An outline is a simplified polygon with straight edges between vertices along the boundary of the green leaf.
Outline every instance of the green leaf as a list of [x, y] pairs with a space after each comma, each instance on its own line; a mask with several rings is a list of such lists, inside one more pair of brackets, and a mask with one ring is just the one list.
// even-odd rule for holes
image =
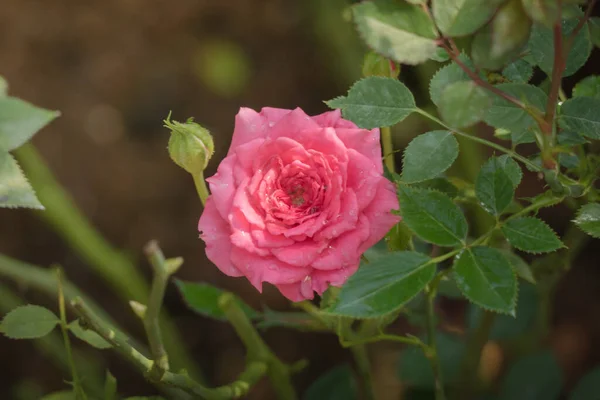
[[457, 197], [459, 193], [458, 188], [451, 182], [446, 178], [442, 177], [438, 177], [414, 184], [411, 186], [423, 189], [429, 189], [437, 191], [445, 194], [449, 197], [453, 199]]
[[590, 35], [590, 39], [594, 46], [599, 47], [600, 47], [600, 18], [598, 17], [592, 17], [588, 20], [588, 24]]
[[457, 158], [459, 149], [457, 141], [451, 132], [447, 131], [433, 131], [419, 135], [409, 143], [404, 152], [402, 175], [403, 182], [412, 183], [425, 181], [436, 177], [449, 168]]
[[498, 312], [514, 315], [517, 295], [517, 279], [510, 263], [499, 250], [492, 248], [479, 246], [465, 249], [456, 257], [453, 268], [453, 275], [460, 290], [470, 301], [486, 309]]
[[559, 165], [567, 169], [574, 169], [578, 167], [580, 162], [580, 160], [578, 156], [574, 154], [563, 153], [559, 153], [557, 158]]
[[[521, 132], [526, 131], [536, 125], [535, 120], [524, 110], [502, 98], [494, 95], [494, 101], [492, 106], [486, 114], [484, 121], [488, 124], [496, 128], [505, 128], [512, 132]], [[538, 109], [542, 113], [545, 108], [547, 100], [547, 96], [542, 90], [535, 86], [525, 84], [513, 83], [496, 84], [496, 87], [519, 100], [525, 104]]]
[[492, 98], [486, 90], [476, 84], [472, 81], [462, 81], [453, 83], [446, 87], [442, 93], [439, 107], [442, 118], [451, 126], [459, 128], [470, 126], [482, 120], [486, 112], [492, 104]]
[[388, 246], [389, 251], [401, 251], [408, 250], [411, 246], [412, 233], [403, 221], [401, 221], [395, 225], [388, 233], [386, 236], [386, 242]]
[[580, 208], [578, 211], [576, 219], [574, 221], [577, 226], [589, 235], [595, 238], [600, 238], [600, 203], [589, 203]]
[[498, 70], [517, 57], [527, 42], [529, 37], [532, 23], [524, 12], [521, 4], [521, 0], [509, 0], [499, 8], [491, 22], [475, 34], [471, 47], [471, 55], [474, 63], [479, 67], [494, 70]]
[[530, 266], [520, 257], [511, 251], [507, 250], [501, 250], [504, 255], [509, 261], [513, 267], [518, 276], [528, 282], [532, 284], [536, 284], [536, 281]]
[[72, 334], [81, 340], [96, 348], [101, 349], [105, 349], [113, 347], [99, 335], [95, 332], [91, 330], [87, 329], [83, 329], [79, 323], [79, 320], [75, 320], [69, 324], [68, 327]]
[[[533, 285], [526, 283], [521, 283], [519, 293], [519, 297], [516, 309], [516, 316], [502, 315], [497, 315], [494, 320], [489, 336], [489, 340], [508, 340], [513, 339], [533, 328], [535, 324], [539, 303], [536, 290]], [[474, 331], [479, 325], [484, 311], [478, 306], [471, 304], [468, 313], [468, 325], [470, 331]]]
[[600, 76], [596, 75], [592, 75], [584, 78], [576, 84], [573, 90], [573, 97], [589, 97], [593, 98], [600, 99]]
[[434, 19], [439, 29], [447, 36], [453, 37], [460, 36], [466, 36], [476, 31], [488, 21], [491, 19], [497, 8], [504, 0], [435, 0], [432, 5], [432, 10]]
[[[461, 69], [459, 65], [453, 62], [441, 68], [440, 68], [432, 78], [430, 82], [429, 89], [430, 96], [433, 103], [439, 106], [444, 89], [449, 85], [456, 82], [467, 81], [471, 80], [467, 74]], [[473, 70], [474, 66], [468, 56], [463, 53], [458, 56], [460, 61]]]
[[512, 366], [502, 384], [499, 400], [558, 400], [563, 383], [563, 378], [561, 369], [554, 356], [549, 350], [543, 352], [526, 356], [518, 360]]
[[597, 398], [600, 391], [600, 367], [596, 367], [596, 368], [589, 372], [583, 377], [579, 380], [575, 387], [571, 392], [568, 398], [570, 400], [591, 400]]
[[563, 130], [562, 132], [557, 135], [558, 143], [562, 145], [570, 147], [575, 146], [582, 144], [589, 143], [589, 142], [584, 136], [579, 134], [579, 133], [567, 130]]
[[9, 338], [14, 339], [31, 339], [43, 337], [51, 332], [59, 322], [59, 320], [52, 311], [40, 306], [34, 305], [26, 305], [15, 308], [6, 315], [0, 324], [0, 331]]
[[523, 174], [521, 169], [517, 162], [513, 158], [506, 154], [497, 158], [498, 164], [503, 168], [505, 173], [507, 174], [513, 185], [515, 189], [517, 188], [520, 183], [522, 179]]
[[333, 368], [322, 375], [307, 388], [302, 398], [304, 400], [353, 400], [357, 399], [357, 386], [351, 368], [347, 365], [342, 365]]
[[107, 370], [106, 373], [104, 392], [104, 400], [117, 400], [118, 398], [117, 387], [117, 381], [115, 377], [111, 374], [109, 370]]
[[524, 60], [522, 59], [518, 59], [505, 67], [502, 71], [502, 75], [514, 83], [526, 83], [530, 80], [533, 75], [533, 66]]
[[36, 133], [60, 114], [55, 111], [51, 111], [36, 107], [29, 103], [19, 99], [10, 97], [0, 97], [0, 149], [8, 151], [18, 148], [32, 137]]
[[16, 161], [9, 153], [0, 150], [0, 208], [5, 207], [11, 208], [18, 207], [24, 207], [36, 209], [45, 209], [37, 198], [36, 195]]
[[73, 390], [61, 390], [63, 391], [59, 391], [48, 394], [42, 397], [40, 400], [76, 400], [76, 396]]
[[417, 108], [412, 94], [408, 88], [396, 79], [372, 76], [358, 81], [350, 88], [346, 97], [342, 96], [325, 102], [331, 108], [340, 108], [344, 117], [355, 123], [360, 127], [369, 129], [377, 127], [390, 126], [400, 122]]
[[404, 221], [410, 229], [423, 239], [429, 242], [442, 246], [453, 246], [460, 245], [466, 238], [468, 227], [466, 219], [459, 208], [452, 201], [449, 197], [441, 193], [433, 191], [408, 187], [403, 185], [398, 188], [400, 205]]
[[163, 397], [159, 396], [135, 396], [131, 397], [128, 397], [124, 400], [167, 400]]
[[563, 247], [563, 244], [551, 228], [546, 223], [539, 219], [534, 217], [520, 217], [522, 218], [511, 219], [506, 221], [501, 228], [504, 235], [512, 246], [520, 250], [533, 253], [538, 253], [551, 252]]
[[[422, 349], [414, 346], [410, 346], [405, 348], [402, 352], [400, 358], [398, 371], [400, 380], [405, 384], [413, 388], [427, 389], [434, 388], [434, 375], [431, 366], [431, 362], [425, 355]], [[464, 341], [458, 336], [445, 333], [437, 332], [436, 337], [438, 356], [442, 371], [442, 377], [445, 384], [451, 384], [457, 382], [459, 377], [459, 368], [457, 368], [457, 360], [462, 359], [466, 346]]]
[[347, 282], [343, 285], [335, 303], [327, 311], [334, 314], [358, 318], [371, 318], [381, 316], [395, 311], [416, 295], [433, 279], [436, 267], [427, 256], [419, 253], [406, 251], [389, 253], [360, 267], [356, 273], [349, 278]]
[[[538, 24], [534, 24], [528, 45], [532, 56], [536, 63], [548, 76], [552, 76], [553, 65], [554, 61], [554, 48], [553, 31], [551, 28]], [[588, 29], [581, 29], [576, 36], [570, 51], [566, 59], [566, 67], [563, 74], [563, 78], [572, 75], [584, 65], [588, 58], [591, 52], [592, 46]], [[563, 42], [566, 39], [579, 23], [579, 18], [562, 21]]]
[[559, 3], [555, 0], [522, 0], [523, 7], [528, 15], [535, 21], [544, 24], [549, 27], [552, 27], [559, 18], [560, 10]]
[[375, 76], [398, 78], [400, 71], [400, 66], [396, 63], [374, 52], [368, 52], [365, 56], [363, 61], [362, 68], [362, 74], [364, 77]]
[[8, 90], [8, 84], [6, 80], [1, 76], [0, 77], [0, 97], [4, 97], [7, 96]]
[[[201, 315], [215, 319], [224, 321], [228, 320], [218, 304], [220, 296], [226, 292], [209, 284], [201, 283], [186, 282], [181, 280], [175, 280], [175, 283], [184, 300], [190, 309]], [[249, 319], [254, 319], [260, 315], [253, 309], [236, 296], [235, 299], [238, 305]]]
[[600, 140], [600, 115], [598, 111], [600, 108], [600, 98], [582, 97], [576, 97], [570, 99], [563, 103], [560, 110], [561, 114], [559, 118], [559, 125], [566, 130], [570, 130], [592, 139]]
[[510, 177], [509, 177], [500, 161], [495, 157], [491, 157], [482, 167], [476, 179], [475, 186], [476, 195], [483, 208], [490, 213], [497, 216], [501, 214], [512, 202], [515, 192], [515, 187]]
[[437, 48], [435, 27], [428, 16], [420, 7], [392, 0], [377, 0], [370, 2], [363, 2], [353, 7], [353, 16], [359, 33], [367, 45], [375, 51], [400, 63], [415, 65], [426, 61], [435, 54]]

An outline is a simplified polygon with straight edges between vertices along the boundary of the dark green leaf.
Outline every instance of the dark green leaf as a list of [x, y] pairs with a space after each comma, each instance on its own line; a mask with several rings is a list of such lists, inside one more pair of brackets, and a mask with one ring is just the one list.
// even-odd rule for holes
[[386, 242], [390, 251], [400, 251], [409, 250], [411, 246], [412, 233], [403, 221], [398, 223], [390, 230], [386, 236]]
[[499, 250], [487, 247], [480, 246], [465, 249], [456, 257], [453, 268], [455, 278], [458, 287], [469, 300], [482, 307], [494, 311], [514, 315], [517, 295], [517, 282], [515, 274], [510, 263]]
[[465, 218], [461, 211], [452, 201], [448, 196], [438, 192], [420, 189], [412, 188], [402, 185], [398, 189], [400, 204], [404, 220], [410, 229], [426, 241], [442, 246], [453, 246], [461, 244], [466, 238], [468, 226]]
[[574, 169], [578, 167], [579, 166], [580, 160], [578, 156], [574, 154], [563, 153], [559, 153], [557, 159], [559, 163], [559, 165], [567, 169]]
[[528, 282], [536, 285], [536, 281], [530, 266], [520, 257], [511, 251], [507, 250], [501, 250], [502, 252], [509, 261], [513, 267], [518, 276]]
[[[548, 76], [552, 76], [553, 65], [554, 61], [554, 46], [553, 31], [551, 28], [538, 24], [534, 24], [529, 41], [529, 48], [532, 56], [536, 63]], [[588, 29], [581, 29], [576, 36], [570, 51], [566, 58], [566, 66], [563, 75], [565, 77], [572, 75], [584, 65], [590, 55], [592, 46]], [[564, 40], [566, 39], [579, 23], [579, 19], [562, 20], [562, 29]]]
[[48, 394], [42, 397], [40, 400], [76, 400], [76, 398], [75, 394], [73, 390], [62, 390], [64, 391], [59, 391]]
[[511, 203], [513, 199], [515, 191], [515, 187], [511, 179], [499, 159], [495, 157], [491, 157], [482, 167], [477, 177], [475, 184], [476, 195], [483, 208], [490, 213], [496, 215], [500, 215]]
[[301, 399], [306, 400], [353, 400], [357, 399], [357, 386], [351, 368], [347, 365], [341, 365], [330, 370], [313, 382], [306, 391]]
[[562, 145], [571, 147], [572, 146], [576, 146], [582, 144], [589, 143], [589, 141], [582, 135], [576, 132], [567, 130], [563, 130], [562, 132], [557, 135], [558, 143]]
[[523, 174], [521, 169], [518, 164], [513, 158], [506, 154], [497, 158], [498, 164], [503, 168], [505, 173], [506, 173], [513, 184], [516, 189], [520, 183], [522, 179]]
[[432, 10], [434, 19], [439, 29], [447, 36], [453, 37], [469, 35], [477, 30], [491, 19], [497, 8], [504, 0], [435, 0], [432, 5]]
[[561, 107], [561, 115], [559, 120], [559, 124], [563, 129], [573, 131], [589, 138], [599, 140], [600, 138], [600, 115], [597, 110], [600, 110], [600, 98], [582, 97], [575, 97], [564, 102]]
[[459, 193], [458, 188], [451, 182], [446, 178], [440, 177], [435, 178], [412, 185], [414, 187], [425, 189], [429, 189], [441, 192], [453, 199], [457, 197]]
[[100, 335], [93, 331], [88, 329], [83, 329], [79, 323], [79, 320], [75, 320], [68, 325], [69, 330], [79, 339], [98, 349], [105, 349], [110, 348], [113, 346], [104, 340]]
[[0, 149], [8, 151], [18, 148], [46, 125], [60, 114], [55, 111], [51, 111], [39, 108], [19, 99], [0, 96]]
[[513, 144], [514, 145], [530, 143], [535, 143], [536, 139], [535, 135], [531, 129], [531, 127], [529, 130], [517, 132], [512, 132], [511, 135], [511, 140]]
[[563, 382], [562, 372], [553, 354], [549, 350], [544, 352], [526, 356], [518, 360], [509, 370], [501, 388], [500, 400], [555, 400], [559, 398]]
[[520, 0], [509, 0], [496, 12], [493, 21], [475, 34], [471, 47], [471, 55], [474, 63], [479, 67], [493, 70], [497, 70], [503, 67], [509, 62], [515, 59], [528, 41], [532, 23], [524, 12]]
[[526, 83], [530, 80], [533, 75], [533, 67], [529, 63], [522, 59], [519, 59], [509, 64], [503, 69], [502, 74], [513, 83]]
[[0, 208], [5, 207], [11, 208], [18, 207], [24, 207], [36, 209], [43, 209], [45, 208], [41, 205], [28, 181], [14, 158], [7, 152], [0, 150]]
[[578, 382], [575, 387], [571, 392], [568, 399], [571, 400], [592, 400], [597, 398], [600, 393], [600, 367], [596, 367], [596, 368], [589, 372], [582, 378]]
[[60, 321], [53, 312], [43, 307], [34, 305], [26, 305], [15, 308], [6, 315], [0, 324], [0, 331], [6, 336], [13, 339], [31, 339], [43, 337], [50, 333]]
[[590, 33], [590, 39], [594, 46], [599, 47], [600, 47], [600, 17], [591, 17], [588, 22], [588, 25]]
[[595, 75], [591, 75], [586, 77], [577, 83], [573, 89], [573, 97], [590, 97], [600, 99], [600, 76]]
[[505, 236], [512, 246], [520, 250], [533, 253], [551, 252], [561, 248], [563, 244], [551, 228], [546, 223], [539, 219], [534, 217], [520, 217], [522, 218], [511, 219], [505, 222], [502, 227], [502, 231]]
[[[508, 340], [513, 339], [528, 331], [534, 326], [538, 309], [538, 301], [536, 289], [533, 285], [521, 282], [516, 310], [516, 317], [505, 315], [497, 315], [494, 320], [491, 331], [489, 335], [489, 340]], [[468, 317], [468, 325], [470, 330], [473, 331], [479, 326], [484, 310], [475, 305], [471, 304], [469, 308]]]
[[118, 398], [117, 387], [117, 380], [107, 369], [106, 374], [104, 392], [104, 400], [117, 400]]
[[355, 123], [360, 127], [369, 129], [377, 127], [391, 126], [401, 121], [416, 109], [415, 101], [409, 89], [396, 79], [372, 76], [358, 81], [351, 87], [346, 97], [342, 96], [325, 102], [331, 108], [340, 108], [344, 117]]
[[[176, 285], [189, 308], [201, 315], [220, 320], [227, 320], [224, 313], [219, 307], [218, 303], [220, 297], [225, 291], [204, 283], [199, 283], [187, 282], [179, 280], [175, 280]], [[258, 313], [236, 296], [236, 301], [238, 305], [244, 312], [248, 318], [253, 319], [258, 317]]]
[[[441, 99], [442, 93], [447, 86], [453, 83], [463, 81], [470, 81], [469, 76], [462, 70], [458, 64], [453, 62], [441, 68], [440, 68], [432, 78], [429, 87], [430, 96], [433, 103], [439, 106]], [[473, 65], [468, 56], [463, 53], [459, 56], [459, 60], [472, 70]]]
[[486, 112], [492, 104], [492, 98], [486, 90], [476, 84], [472, 81], [461, 81], [450, 84], [442, 93], [439, 106], [442, 117], [450, 126], [460, 128], [470, 126], [482, 120]]
[[585, 232], [591, 236], [596, 238], [600, 238], [600, 203], [590, 203], [585, 205], [578, 210], [577, 217], [574, 222], [577, 226]]
[[[527, 112], [508, 101], [495, 95], [493, 104], [485, 116], [484, 121], [488, 124], [496, 128], [504, 128], [514, 132], [519, 132], [526, 131], [537, 124], [535, 121]], [[547, 100], [547, 96], [542, 90], [535, 86], [525, 84], [513, 83], [498, 84], [496, 87], [531, 107], [535, 107], [542, 113], [545, 108]]]
[[327, 311], [337, 315], [342, 315], [357, 318], [366, 318], [382, 316], [396, 310], [422, 290], [435, 275], [435, 264], [429, 263], [430, 259], [422, 254], [414, 252], [393, 252], [360, 267], [356, 273], [349, 278], [347, 282], [343, 285], [335, 303]]
[[372, 49], [379, 53], [400, 63], [411, 64], [418, 64], [426, 61], [436, 52], [437, 46], [435, 41], [436, 35], [434, 25], [425, 12], [418, 6], [392, 0], [377, 0], [370, 2], [363, 2], [353, 7], [353, 16], [359, 32], [366, 44]]
[[[418, 388], [425, 389], [434, 387], [434, 377], [430, 360], [426, 358], [421, 348], [411, 346], [404, 349], [400, 357], [399, 368], [399, 376], [401, 381], [412, 388]], [[438, 332], [436, 335], [438, 354], [442, 370], [442, 376], [445, 384], [450, 384], [457, 382], [459, 369], [456, 361], [462, 359], [466, 346], [459, 336]]]
[[429, 180], [436, 177], [449, 168], [458, 156], [458, 143], [451, 132], [447, 131], [431, 131], [418, 136], [409, 143], [404, 152], [402, 175], [402, 180], [408, 183], [412, 183]]

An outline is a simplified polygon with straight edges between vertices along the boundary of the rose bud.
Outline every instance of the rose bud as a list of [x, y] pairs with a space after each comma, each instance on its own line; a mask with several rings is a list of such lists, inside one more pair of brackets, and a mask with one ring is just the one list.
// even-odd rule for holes
[[168, 144], [168, 150], [171, 158], [175, 163], [188, 172], [193, 175], [202, 174], [214, 152], [214, 146], [213, 139], [208, 130], [204, 128], [190, 119], [184, 123], [170, 120], [170, 114], [164, 122], [166, 127], [171, 130], [171, 135]]

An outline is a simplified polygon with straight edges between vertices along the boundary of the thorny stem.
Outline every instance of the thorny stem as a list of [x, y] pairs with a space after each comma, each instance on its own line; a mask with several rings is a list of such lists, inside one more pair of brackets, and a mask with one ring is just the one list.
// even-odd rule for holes
[[387, 168], [391, 173], [395, 173], [394, 153], [393, 148], [393, 144], [391, 132], [391, 127], [383, 127], [380, 129], [381, 133], [382, 148], [383, 152], [384, 162]]
[[207, 388], [196, 382], [183, 373], [174, 373], [167, 371], [159, 378], [146, 373], [153, 367], [153, 361], [147, 358], [129, 344], [128, 338], [118, 333], [109, 325], [103, 321], [85, 304], [81, 298], [77, 297], [70, 303], [74, 310], [88, 325], [94, 331], [112, 345], [114, 349], [130, 361], [151, 381], [158, 384], [179, 389], [193, 396], [204, 398], [210, 400], [222, 400], [238, 398], [246, 394], [251, 386], [255, 384], [266, 372], [267, 366], [265, 362], [253, 361], [248, 363], [245, 370], [236, 381], [228, 385], [215, 388]]
[[77, 400], [85, 400], [87, 397], [84, 391], [77, 371], [78, 371], [74, 361], [72, 349], [68, 330], [65, 306], [65, 301], [62, 283], [61, 270], [60, 268], [56, 268], [56, 273], [60, 319], [60, 328], [63, 336], [66, 353], [72, 376], [74, 393]]
[[495, 143], [466, 133], [456, 129], [449, 126], [439, 119], [423, 110], [418, 107], [415, 111], [420, 114], [433, 121], [437, 123], [456, 134], [466, 138], [473, 141], [480, 143], [509, 155], [514, 158], [520, 161], [531, 169], [535, 171], [540, 171], [540, 167], [534, 164], [526, 158], [513, 151]]

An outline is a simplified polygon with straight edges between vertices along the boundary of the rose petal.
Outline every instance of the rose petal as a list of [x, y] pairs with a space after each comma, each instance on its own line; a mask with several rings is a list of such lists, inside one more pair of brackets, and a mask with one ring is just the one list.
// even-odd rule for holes
[[337, 237], [342, 234], [355, 227], [358, 220], [359, 209], [358, 208], [357, 197], [353, 190], [347, 189], [343, 194], [341, 201], [341, 208], [339, 213], [334, 221], [332, 221], [313, 237], [316, 241], [327, 240]]
[[301, 267], [308, 267], [319, 255], [327, 246], [327, 242], [317, 242], [310, 240], [302, 242], [298, 242], [285, 247], [273, 248], [270, 252], [280, 260], [294, 266]]
[[356, 125], [352, 122], [348, 120], [341, 118], [341, 113], [339, 109], [334, 110], [326, 112], [312, 117], [313, 121], [317, 122], [321, 127], [347, 128], [351, 128], [358, 129]]
[[359, 218], [358, 223], [355, 229], [346, 233], [331, 241], [329, 246], [318, 259], [313, 262], [312, 267], [321, 270], [331, 270], [347, 268], [352, 266], [359, 262], [361, 253], [359, 250], [360, 245], [369, 238], [369, 221], [363, 214]]
[[364, 129], [341, 129], [336, 129], [337, 135], [347, 148], [355, 150], [366, 157], [373, 162], [375, 170], [381, 175], [383, 172], [383, 168], [379, 129], [368, 130]]
[[376, 193], [379, 182], [383, 177], [375, 168], [373, 162], [363, 155], [352, 149], [348, 151], [349, 160], [348, 164], [347, 183], [347, 187], [352, 188], [357, 196], [357, 202], [359, 210], [362, 210], [371, 203]]
[[251, 232], [253, 238], [259, 247], [264, 248], [274, 248], [287, 246], [291, 245], [295, 243], [295, 241], [289, 238], [287, 238], [281, 235], [273, 235], [265, 230], [256, 229]]
[[235, 118], [235, 125], [231, 143], [228, 153], [228, 156], [240, 146], [258, 138], [265, 138], [267, 131], [267, 122], [265, 118], [255, 111], [249, 108], [241, 107]]
[[305, 300], [309, 300], [313, 299], [314, 295], [311, 291], [311, 297], [304, 297], [301, 291], [301, 282], [295, 282], [297, 283], [285, 284], [281, 284], [275, 285], [279, 290], [282, 294], [284, 296], [293, 302], [299, 302]]
[[286, 115], [290, 113], [293, 110], [268, 107], [265, 107], [261, 109], [260, 115], [266, 119], [269, 127], [271, 127]]
[[220, 164], [216, 174], [206, 179], [209, 184], [211, 195], [214, 201], [214, 203], [222, 218], [226, 220], [229, 212], [233, 203], [233, 199], [235, 194], [236, 186], [234, 182], [233, 171], [233, 166], [237, 163], [237, 158], [235, 154], [226, 157]]
[[247, 178], [242, 183], [236, 192], [234, 196], [232, 207], [233, 210], [239, 210], [244, 216], [247, 221], [251, 224], [255, 226], [260, 229], [264, 229], [265, 226], [264, 221], [264, 217], [257, 210], [255, 205], [251, 203], [249, 196], [248, 189], [248, 185], [251, 179]]
[[312, 287], [320, 296], [330, 286], [334, 286], [338, 287], [343, 285], [347, 280], [351, 276], [355, 273], [359, 266], [359, 260], [357, 262], [348, 266], [347, 268], [327, 271], [316, 270], [311, 274], [312, 278]]
[[361, 254], [383, 238], [395, 224], [402, 219], [389, 211], [399, 209], [399, 204], [394, 184], [382, 177], [381, 177], [374, 200], [371, 203], [363, 212], [366, 217], [369, 221], [369, 238], [358, 248]]
[[287, 137], [297, 139], [297, 134], [302, 131], [309, 130], [317, 130], [322, 128], [299, 108], [297, 108], [282, 116], [267, 132], [267, 137], [274, 139], [280, 137]]
[[310, 272], [310, 268], [303, 268], [295, 267], [283, 262], [272, 256], [259, 256], [237, 247], [233, 246], [231, 250], [231, 261], [238, 270], [244, 274], [257, 290], [262, 291], [262, 283], [266, 282], [274, 284], [286, 284], [300, 281], [306, 277]]
[[206, 202], [204, 210], [199, 221], [198, 228], [201, 233], [200, 238], [206, 243], [206, 252], [207, 258], [217, 266], [221, 271], [227, 275], [235, 277], [243, 276], [243, 274], [234, 266], [229, 257], [232, 247], [230, 240], [230, 229], [228, 224], [219, 214], [215, 206], [214, 198], [211, 195]]

